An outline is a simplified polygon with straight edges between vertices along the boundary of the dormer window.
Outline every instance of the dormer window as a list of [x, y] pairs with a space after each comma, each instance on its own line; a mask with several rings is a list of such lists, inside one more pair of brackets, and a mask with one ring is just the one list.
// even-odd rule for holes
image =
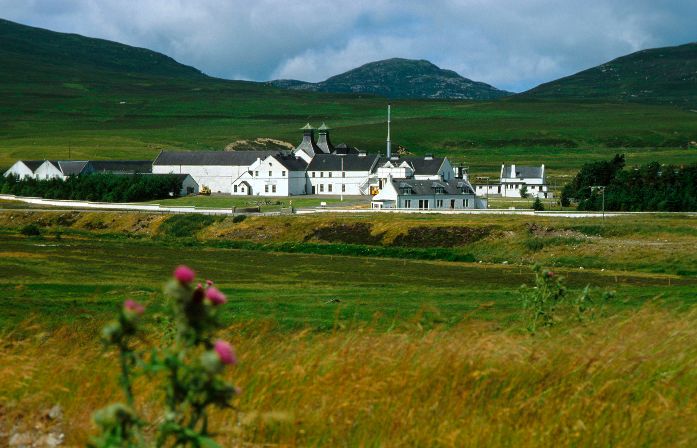
[[402, 195], [411, 195], [413, 194], [413, 190], [409, 187], [404, 187], [400, 189]]
[[435, 194], [444, 194], [445, 192], [444, 188], [439, 186], [437, 187], [435, 187]]

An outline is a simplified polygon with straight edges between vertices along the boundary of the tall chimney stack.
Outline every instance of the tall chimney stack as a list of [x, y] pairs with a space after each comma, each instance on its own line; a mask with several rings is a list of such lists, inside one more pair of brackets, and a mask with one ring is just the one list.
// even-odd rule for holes
[[390, 124], [391, 106], [392, 105], [388, 104], [387, 113], [387, 130], [386, 151], [386, 155], [388, 160], [390, 160], [391, 154], [391, 150], [390, 129]]

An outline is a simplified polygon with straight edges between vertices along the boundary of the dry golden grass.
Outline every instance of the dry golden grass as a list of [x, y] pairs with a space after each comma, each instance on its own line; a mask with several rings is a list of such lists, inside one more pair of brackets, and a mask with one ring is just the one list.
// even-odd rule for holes
[[[236, 342], [242, 363], [230, 375], [245, 390], [238, 402], [239, 412], [216, 413], [212, 426], [221, 430], [217, 438], [226, 446], [517, 446], [696, 446], [697, 437], [697, 310], [678, 314], [648, 306], [586, 324], [561, 327], [533, 337], [523, 333], [499, 330], [491, 324], [472, 322], [456, 328], [424, 332], [417, 329], [393, 333], [379, 333], [367, 328], [333, 333], [308, 333], [280, 334], [269, 329], [227, 328], [227, 338]], [[103, 354], [95, 336], [96, 328], [62, 328], [50, 334], [30, 325], [2, 337], [0, 375], [0, 415], [5, 425], [31, 426], [42, 410], [59, 402], [65, 409], [67, 445], [82, 445], [93, 430], [90, 415], [95, 409], [121, 398], [116, 386], [113, 355]], [[137, 384], [145, 414], [152, 414], [155, 383], [142, 378]]]

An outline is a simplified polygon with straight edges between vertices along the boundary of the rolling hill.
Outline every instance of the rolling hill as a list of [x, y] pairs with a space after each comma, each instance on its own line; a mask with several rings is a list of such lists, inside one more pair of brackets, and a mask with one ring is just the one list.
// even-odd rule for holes
[[517, 96], [520, 99], [583, 100], [618, 102], [634, 102], [668, 104], [697, 109], [697, 42], [685, 45], [652, 49], [637, 52], [616, 59], [601, 65], [561, 79], [546, 83]]
[[271, 85], [282, 88], [318, 92], [371, 94], [392, 98], [458, 99], [489, 100], [511, 95], [511, 93], [496, 88], [490, 85], [465, 78], [453, 71], [440, 68], [428, 61], [393, 58], [366, 64], [318, 83], [311, 83], [295, 80], [281, 80], [269, 81]]
[[[59, 33], [0, 20], [0, 171], [20, 158], [35, 159], [100, 159], [119, 158], [141, 160], [155, 157], [161, 149], [220, 150], [234, 142], [269, 138], [297, 144], [300, 126], [325, 122], [334, 129], [332, 139], [372, 152], [382, 151], [385, 137], [386, 99], [380, 96], [327, 93], [275, 88], [264, 83], [226, 80], [210, 77], [159, 53], [103, 40]], [[654, 160], [669, 163], [697, 161], [697, 114], [676, 106], [626, 103], [564, 101], [506, 98], [495, 101], [392, 99], [392, 146], [401, 145], [414, 154], [435, 153], [469, 165], [473, 172], [495, 174], [504, 160], [526, 165], [544, 162], [556, 171], [568, 172], [588, 161], [606, 159], [618, 152], [627, 153], [628, 163], [643, 163]]]

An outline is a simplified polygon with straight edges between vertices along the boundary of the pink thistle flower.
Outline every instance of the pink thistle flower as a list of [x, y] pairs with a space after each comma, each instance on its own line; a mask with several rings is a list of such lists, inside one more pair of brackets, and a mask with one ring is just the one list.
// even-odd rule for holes
[[551, 278], [555, 276], [553, 275], [555, 275], [553, 271], [547, 271], [547, 277]]
[[210, 287], [215, 283], [211, 280], [207, 279], [206, 282], [207, 287]]
[[193, 281], [195, 277], [194, 271], [190, 268], [184, 265], [179, 265], [175, 270], [173, 274], [176, 279], [183, 284], [187, 284]]
[[228, 342], [221, 340], [216, 340], [214, 344], [214, 349], [222, 363], [228, 365], [235, 365], [237, 362], [237, 358], [234, 349]]
[[225, 295], [221, 291], [214, 287], [211, 287], [206, 290], [206, 297], [215, 305], [221, 305], [226, 303], [227, 299]]
[[141, 315], [143, 314], [145, 310], [144, 306], [137, 302], [131, 299], [127, 299], [123, 304], [124, 310], [131, 312], [137, 315]]

